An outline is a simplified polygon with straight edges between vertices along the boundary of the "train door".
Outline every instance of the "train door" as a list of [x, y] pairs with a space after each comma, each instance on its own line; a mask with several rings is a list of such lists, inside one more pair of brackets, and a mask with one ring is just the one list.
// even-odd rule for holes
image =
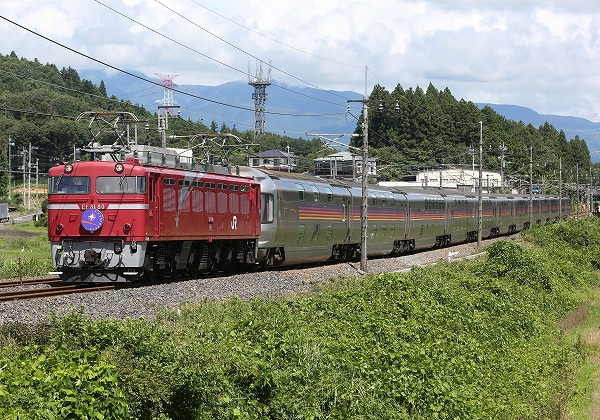
[[343, 219], [345, 222], [346, 235], [344, 241], [346, 244], [351, 243], [352, 237], [352, 205], [351, 198], [345, 197], [343, 199], [343, 210], [342, 208]]
[[407, 199], [406, 200], [405, 220], [404, 229], [404, 236], [403, 236], [405, 239], [409, 237], [410, 233], [411, 221], [412, 207], [411, 200]]
[[251, 185], [250, 200], [250, 217], [252, 228], [251, 235], [260, 235], [260, 223], [261, 225], [260, 212], [255, 211], [256, 208], [261, 209], [262, 206], [260, 194], [260, 189], [255, 185]]
[[451, 234], [454, 221], [454, 205], [455, 201], [450, 198], [446, 196], [442, 196], [443, 204], [444, 202], [445, 217], [444, 234], [447, 235]]
[[160, 183], [158, 182], [159, 178], [158, 174], [151, 173], [148, 180], [149, 184], [148, 193], [149, 191], [149, 217], [151, 221], [153, 231], [155, 236], [160, 236]]

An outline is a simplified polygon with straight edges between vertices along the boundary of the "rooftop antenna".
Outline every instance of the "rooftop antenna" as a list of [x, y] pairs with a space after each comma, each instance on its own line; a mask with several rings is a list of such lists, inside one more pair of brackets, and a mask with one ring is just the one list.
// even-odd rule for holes
[[250, 62], [248, 62], [248, 74], [249, 80], [248, 84], [254, 87], [254, 92], [252, 96], [255, 104], [255, 123], [254, 138], [257, 139], [265, 133], [265, 110], [266, 106], [265, 103], [268, 96], [266, 93], [266, 87], [271, 84], [271, 64], [269, 61], [269, 67], [266, 78], [263, 75], [262, 63], [257, 60], [257, 64], [255, 76], [252, 76], [250, 68]]

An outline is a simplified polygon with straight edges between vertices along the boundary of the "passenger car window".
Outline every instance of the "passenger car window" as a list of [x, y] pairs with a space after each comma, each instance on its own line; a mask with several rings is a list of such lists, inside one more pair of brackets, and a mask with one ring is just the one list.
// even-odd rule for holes
[[261, 194], [261, 207], [260, 211], [261, 215], [261, 223], [268, 223], [273, 222], [274, 218], [274, 199], [273, 195], [269, 194]]

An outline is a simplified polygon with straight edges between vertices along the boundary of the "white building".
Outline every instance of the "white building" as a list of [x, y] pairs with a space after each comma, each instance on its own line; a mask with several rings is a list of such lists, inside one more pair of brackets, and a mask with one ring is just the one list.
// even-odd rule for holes
[[[479, 170], [476, 168], [466, 167], [440, 168], [433, 168], [421, 170], [417, 172], [412, 180], [396, 182], [380, 182], [379, 184], [383, 186], [425, 187], [433, 187], [457, 189], [474, 192], [477, 190], [479, 183]], [[500, 188], [502, 185], [500, 171], [482, 170], [482, 187], [484, 191]]]

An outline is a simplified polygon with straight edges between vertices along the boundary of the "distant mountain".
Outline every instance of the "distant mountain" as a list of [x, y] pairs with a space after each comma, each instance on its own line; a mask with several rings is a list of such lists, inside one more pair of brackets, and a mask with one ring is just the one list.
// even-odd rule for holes
[[[348, 99], [362, 99], [362, 95], [354, 92], [334, 91], [326, 91], [308, 87], [290, 87], [273, 80], [272, 85], [267, 87], [266, 116], [266, 130], [295, 138], [306, 137], [306, 133], [324, 133], [353, 134], [357, 122], [350, 116], [347, 120], [345, 113]], [[254, 130], [254, 101], [251, 97], [255, 89], [245, 81], [239, 80], [216, 86], [188, 85], [178, 85], [173, 93], [173, 99], [181, 108], [181, 118], [189, 118], [193, 121], [203, 120], [204, 124], [210, 126], [213, 119], [220, 128], [223, 122], [231, 129], [234, 125], [240, 130]], [[153, 86], [143, 81], [121, 73], [108, 77], [100, 71], [84, 71], [80, 71], [80, 77], [90, 80], [96, 84], [103, 80], [108, 94], [143, 106], [150, 111], [156, 111], [159, 104], [155, 101], [163, 99], [164, 90], [159, 86]], [[139, 74], [141, 77], [158, 82], [157, 76], [150, 77]]]
[[526, 124], [531, 124], [535, 127], [538, 128], [548, 122], [558, 131], [563, 130], [566, 136], [567, 140], [571, 140], [577, 135], [586, 141], [590, 152], [597, 152], [592, 154], [592, 161], [599, 161], [594, 155], [600, 153], [600, 123], [590, 121], [584, 118], [577, 117], [550, 115], [540, 114], [528, 108], [514, 105], [508, 105], [477, 103], [476, 104], [480, 109], [488, 105], [495, 111], [507, 119]]
[[[268, 98], [266, 102], [266, 130], [281, 134], [285, 134], [293, 138], [306, 137], [306, 133], [352, 134], [356, 126], [356, 120], [345, 113], [348, 99], [362, 99], [362, 94], [348, 91], [325, 91], [310, 87], [293, 87], [281, 85], [276, 81], [267, 90]], [[188, 85], [180, 85], [175, 88], [192, 96], [173, 91], [173, 98], [181, 107], [181, 116], [192, 121], [202, 120], [208, 127], [214, 119], [219, 127], [224, 123], [231, 128], [234, 124], [241, 131], [254, 129], [254, 102], [252, 98], [255, 89], [245, 81], [239, 80], [216, 86]], [[507, 119], [532, 125], [537, 128], [548, 122], [559, 131], [563, 130], [568, 141], [577, 135], [585, 140], [592, 155], [592, 162], [600, 161], [600, 137], [595, 134], [600, 132], [600, 123], [595, 123], [583, 118], [540, 114], [526, 107], [511, 105], [475, 103], [480, 109], [487, 105]], [[122, 73], [109, 76], [100, 71], [80, 71], [80, 76], [97, 84], [104, 80], [108, 94], [143, 106], [150, 111], [156, 111], [159, 104], [155, 101], [163, 98], [164, 89]], [[160, 81], [156, 76], [148, 76], [133, 71], [131, 72], [149, 80]], [[356, 103], [354, 115], [358, 116], [360, 112]]]

